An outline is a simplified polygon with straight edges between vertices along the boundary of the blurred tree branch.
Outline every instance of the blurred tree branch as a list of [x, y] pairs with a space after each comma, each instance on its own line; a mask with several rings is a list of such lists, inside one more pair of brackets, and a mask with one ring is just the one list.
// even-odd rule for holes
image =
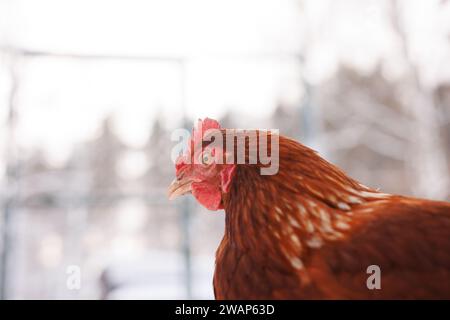
[[412, 88], [407, 111], [411, 111], [415, 124], [410, 130], [415, 143], [410, 144], [409, 153], [405, 156], [405, 161], [414, 174], [415, 180], [413, 183], [415, 190], [420, 195], [432, 198], [444, 198], [448, 196], [448, 192], [450, 185], [446, 156], [441, 139], [439, 135], [439, 118], [437, 110], [433, 100], [432, 93], [423, 86], [420, 76], [420, 68], [413, 58], [410, 49], [408, 36], [403, 22], [399, 8], [400, 4], [398, 0], [391, 0], [391, 6], [390, 15], [392, 27], [398, 38], [402, 49], [403, 56], [409, 70], [407, 70], [413, 81]]

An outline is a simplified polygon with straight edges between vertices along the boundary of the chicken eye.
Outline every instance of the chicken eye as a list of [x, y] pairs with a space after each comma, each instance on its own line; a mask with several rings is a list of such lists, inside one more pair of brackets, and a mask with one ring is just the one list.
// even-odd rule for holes
[[203, 153], [202, 156], [201, 160], [204, 165], [208, 165], [212, 163], [213, 159], [213, 158], [210, 152], [208, 151], [207, 151]]

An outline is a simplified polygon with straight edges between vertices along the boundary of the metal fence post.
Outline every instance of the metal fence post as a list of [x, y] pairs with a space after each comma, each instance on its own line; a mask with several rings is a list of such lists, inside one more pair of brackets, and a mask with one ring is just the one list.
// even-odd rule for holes
[[6, 198], [4, 201], [2, 228], [1, 232], [2, 240], [2, 244], [0, 262], [0, 300], [4, 300], [8, 298], [8, 270], [11, 247], [11, 221], [14, 203], [18, 186], [17, 183], [19, 166], [15, 147], [16, 108], [16, 103], [18, 87], [18, 76], [15, 68], [16, 58], [14, 57], [9, 57], [12, 59], [10, 68], [11, 78], [11, 88], [9, 100], [9, 112], [7, 121], [6, 162]]

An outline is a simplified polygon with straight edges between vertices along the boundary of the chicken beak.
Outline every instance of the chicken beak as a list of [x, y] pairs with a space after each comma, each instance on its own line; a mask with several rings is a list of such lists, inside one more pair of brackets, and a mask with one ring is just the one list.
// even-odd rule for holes
[[175, 179], [173, 181], [170, 185], [168, 189], [168, 196], [169, 200], [172, 200], [180, 196], [191, 192], [192, 182], [194, 182], [190, 179], [188, 178], [184, 178], [179, 180]]

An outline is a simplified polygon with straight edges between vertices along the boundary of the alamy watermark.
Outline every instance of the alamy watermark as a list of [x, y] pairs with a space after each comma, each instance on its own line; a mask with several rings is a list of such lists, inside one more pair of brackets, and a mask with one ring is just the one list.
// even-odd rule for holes
[[66, 269], [66, 273], [67, 277], [66, 282], [66, 286], [68, 290], [80, 290], [81, 288], [81, 269], [79, 266], [75, 265], [68, 265]]
[[204, 132], [196, 133], [192, 136], [189, 130], [181, 128], [173, 131], [170, 140], [178, 142], [172, 149], [171, 154], [171, 160], [175, 163], [179, 160], [179, 156], [183, 157], [183, 162], [187, 164], [193, 164], [208, 165], [213, 162], [217, 164], [261, 164], [260, 169], [261, 175], [274, 175], [278, 173], [279, 167], [279, 129], [261, 130], [214, 129], [209, 129]]
[[367, 267], [366, 272], [366, 273], [371, 275], [366, 279], [366, 285], [369, 290], [373, 290], [375, 289], [380, 290], [381, 288], [381, 268], [377, 265], [371, 265]]

